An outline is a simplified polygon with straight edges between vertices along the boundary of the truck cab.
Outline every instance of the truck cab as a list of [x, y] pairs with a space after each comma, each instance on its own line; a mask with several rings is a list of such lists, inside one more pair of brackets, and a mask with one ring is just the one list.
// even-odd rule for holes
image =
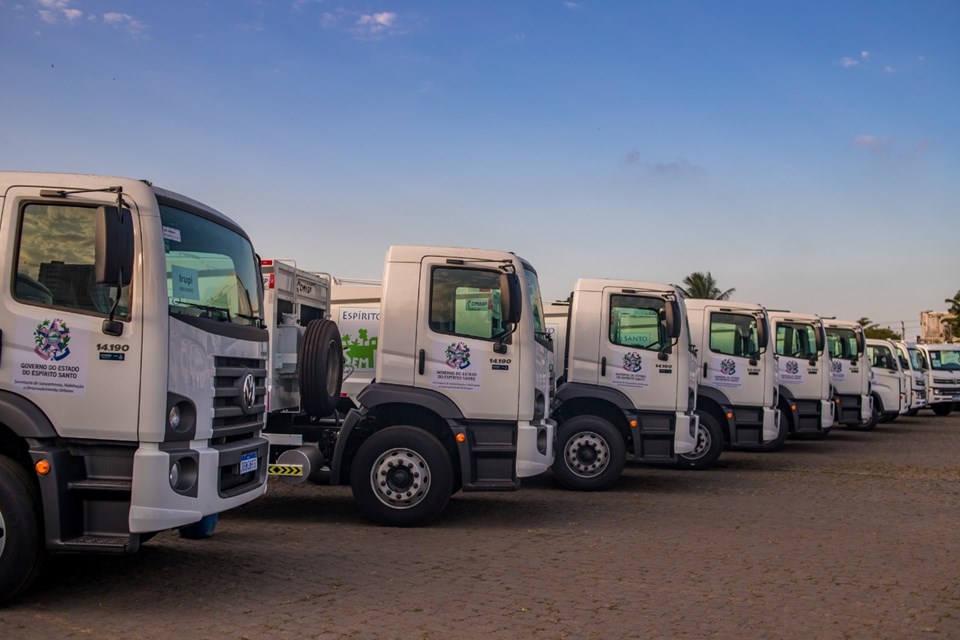
[[937, 416], [945, 416], [950, 414], [953, 410], [955, 403], [960, 402], [960, 344], [924, 344], [919, 346], [928, 365], [926, 373], [926, 383], [928, 406]]
[[262, 438], [267, 340], [262, 317], [262, 293], [254, 250], [244, 230], [225, 215], [190, 198], [138, 180], [103, 176], [43, 173], [0, 173], [0, 494], [0, 601], [24, 589], [35, 575], [46, 552], [134, 553], [151, 533], [192, 524], [261, 496], [266, 488], [267, 440]]
[[904, 413], [909, 416], [915, 416], [923, 408], [927, 406], [926, 380], [926, 364], [923, 354], [914, 342], [894, 341], [898, 356], [901, 362], [901, 366], [906, 373], [908, 384], [908, 407]]
[[342, 337], [346, 370], [342, 387], [340, 409], [343, 413], [358, 406], [357, 397], [360, 391], [374, 380], [378, 353], [380, 317], [380, 303], [382, 295], [382, 284], [378, 281], [333, 277], [330, 298], [331, 318], [336, 322]]
[[866, 343], [868, 356], [872, 373], [871, 389], [873, 400], [873, 414], [872, 418], [873, 422], [888, 422], [894, 419], [907, 408], [907, 387], [909, 383], [905, 376], [895, 345], [892, 341], [885, 339], [867, 339]]
[[768, 310], [773, 329], [775, 351], [777, 355], [780, 375], [779, 404], [781, 411], [781, 421], [785, 420], [790, 435], [798, 437], [825, 437], [836, 419], [829, 374], [830, 369], [829, 358], [826, 348], [826, 336], [821, 319], [816, 315], [777, 310]]
[[671, 285], [626, 280], [580, 279], [576, 284], [566, 321], [554, 315], [554, 335], [566, 341], [558, 343], [557, 393], [552, 412], [558, 424], [557, 453], [553, 466], [554, 474], [567, 489], [597, 490], [609, 487], [620, 477], [628, 451], [636, 461], [675, 464], [693, 467], [710, 466], [722, 450], [722, 436], [719, 429], [701, 434], [695, 410], [696, 398], [695, 356], [692, 352], [682, 295]]
[[868, 358], [863, 329], [859, 323], [831, 318], [824, 318], [830, 366], [830, 380], [835, 392], [836, 422], [854, 428], [867, 425], [873, 417], [873, 397], [870, 392], [870, 362]]
[[780, 426], [779, 393], [779, 374], [766, 310], [760, 305], [740, 302], [700, 299], [685, 299], [692, 341], [698, 356], [697, 412], [701, 423], [711, 421], [721, 426], [724, 442], [731, 448], [773, 450], [780, 447], [786, 438], [788, 431]]
[[544, 472], [552, 464], [555, 424], [550, 418], [549, 353], [553, 346], [546, 332], [537, 273], [531, 265], [510, 252], [444, 247], [394, 246], [387, 251], [383, 273], [375, 377], [356, 396], [357, 406], [342, 416], [335, 413], [342, 374], [331, 362], [342, 362], [343, 344], [335, 322], [320, 319], [301, 327], [297, 350], [300, 411], [269, 415], [267, 430], [278, 467], [301, 467], [300, 480], [315, 476], [318, 469], [327, 469], [326, 480], [335, 485], [350, 484], [358, 508], [369, 518], [383, 524], [405, 526], [424, 524], [438, 517], [455, 491], [502, 491], [519, 489], [520, 479]]

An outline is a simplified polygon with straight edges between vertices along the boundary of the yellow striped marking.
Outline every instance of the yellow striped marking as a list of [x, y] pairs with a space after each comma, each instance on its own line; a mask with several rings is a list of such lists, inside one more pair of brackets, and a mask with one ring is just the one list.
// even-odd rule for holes
[[268, 474], [278, 476], [303, 476], [303, 465], [290, 464], [286, 465], [273, 464], [268, 466]]

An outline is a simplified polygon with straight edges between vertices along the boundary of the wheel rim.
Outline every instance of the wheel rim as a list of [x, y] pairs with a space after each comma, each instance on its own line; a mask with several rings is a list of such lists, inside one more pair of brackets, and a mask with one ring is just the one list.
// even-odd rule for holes
[[697, 434], [697, 438], [694, 450], [688, 454], [684, 454], [683, 457], [689, 460], [695, 460], [701, 458], [709, 451], [712, 444], [712, 437], [708, 429], [707, 429], [702, 425], [698, 425]]
[[564, 451], [564, 458], [570, 471], [580, 477], [591, 478], [601, 474], [609, 465], [611, 456], [609, 445], [605, 439], [595, 432], [586, 431], [578, 433], [568, 441]]
[[430, 486], [430, 469], [425, 459], [414, 450], [403, 448], [396, 448], [385, 452], [379, 456], [371, 470], [371, 484], [375, 494], [382, 503], [392, 508], [403, 509], [414, 507], [427, 497]]

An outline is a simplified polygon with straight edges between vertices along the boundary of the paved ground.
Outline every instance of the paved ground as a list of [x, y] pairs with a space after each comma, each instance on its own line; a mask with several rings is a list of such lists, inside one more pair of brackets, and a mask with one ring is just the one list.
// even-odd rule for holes
[[520, 493], [456, 495], [439, 524], [427, 529], [382, 529], [360, 520], [347, 489], [273, 483], [266, 498], [223, 516], [214, 539], [186, 542], [170, 532], [159, 535], [134, 557], [61, 557], [54, 561], [45, 583], [0, 611], [0, 638], [19, 638], [393, 638], [416, 639], [489, 638], [859, 638], [960, 639], [960, 415], [938, 418], [927, 412], [865, 433], [837, 429], [824, 441], [789, 441], [781, 452], [766, 455], [725, 451], [719, 467], [702, 473], [630, 466], [613, 491], [593, 495], [562, 491], [549, 474], [526, 482]]

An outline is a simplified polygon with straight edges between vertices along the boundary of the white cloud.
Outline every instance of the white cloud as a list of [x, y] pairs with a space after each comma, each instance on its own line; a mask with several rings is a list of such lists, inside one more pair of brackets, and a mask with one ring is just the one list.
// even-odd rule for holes
[[870, 56], [870, 52], [865, 50], [863, 51], [861, 51], [861, 58], [864, 58], [862, 59], [867, 60]]
[[580, 5], [578, 3], [570, 1], [563, 2], [565, 7], [571, 10], [575, 10], [578, 9]]
[[82, 17], [83, 12], [70, 6], [71, 0], [38, 0], [37, 4], [42, 8], [38, 10], [38, 14], [41, 21], [50, 25], [57, 24], [63, 17], [67, 22], [72, 23]]
[[893, 138], [889, 137], [883, 137], [867, 134], [862, 134], [854, 137], [853, 144], [856, 146], [867, 150], [874, 154], [881, 155], [889, 152], [893, 144]]
[[102, 15], [102, 19], [104, 23], [126, 31], [133, 35], [141, 34], [144, 29], [144, 25], [134, 17], [127, 13], [115, 12], [109, 12]]
[[399, 29], [399, 22], [397, 14], [392, 12], [381, 12], [370, 14], [363, 14], [356, 20], [353, 32], [355, 36], [361, 39], [376, 39], [383, 35], [388, 34], [397, 33]]
[[844, 68], [851, 68], [859, 64], [859, 60], [855, 58], [849, 57], [844, 57], [840, 59], [839, 64]]

